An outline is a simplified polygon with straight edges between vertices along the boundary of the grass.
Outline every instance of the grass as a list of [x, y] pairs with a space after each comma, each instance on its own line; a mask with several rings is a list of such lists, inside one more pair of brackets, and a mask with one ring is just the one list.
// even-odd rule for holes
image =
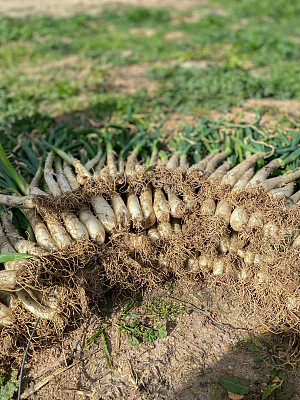
[[[0, 120], [1, 142], [8, 153], [17, 145], [21, 133], [24, 139], [16, 155], [22, 172], [32, 175], [37, 167], [36, 153], [43, 151], [31, 138], [48, 137], [50, 131], [60, 137], [67, 135], [66, 145], [80, 141], [112, 122], [124, 127], [128, 126], [126, 136], [128, 140], [141, 129], [157, 138], [163, 135], [160, 127], [169, 114], [175, 112], [194, 115], [201, 127], [201, 118], [212, 109], [227, 111], [233, 106], [241, 105], [247, 98], [270, 97], [280, 99], [300, 98], [299, 69], [297, 62], [300, 53], [299, 30], [297, 14], [298, 8], [285, 7], [281, 12], [282, 1], [278, 0], [270, 6], [269, 0], [262, 0], [257, 7], [251, 2], [227, 0], [220, 2], [211, 0], [204, 8], [181, 11], [166, 9], [127, 8], [107, 9], [94, 16], [80, 14], [64, 18], [30, 16], [23, 20], [4, 16], [0, 16], [0, 62], [1, 72], [0, 95]], [[135, 64], [143, 65], [144, 87], [132, 94], [120, 93], [112, 76], [118, 76], [118, 68]], [[154, 95], [148, 94], [146, 77], [158, 83], [158, 89]], [[174, 32], [182, 32], [182, 39], [166, 40], [165, 35]], [[197, 146], [198, 153], [210, 150], [207, 142]], [[292, 124], [283, 115], [279, 120], [292, 128]], [[198, 61], [206, 61], [206, 68], [196, 66]], [[24, 142], [30, 143], [32, 150], [27, 158], [29, 146]], [[118, 136], [114, 144], [118, 147]], [[127, 73], [130, 79], [130, 68]]]
[[287, 75], [285, 67], [278, 67], [274, 70], [270, 70], [270, 77], [255, 76], [249, 71], [229, 66], [210, 66], [204, 69], [187, 68], [178, 66], [174, 67], [155, 67], [149, 71], [149, 77], [163, 81], [164, 85], [158, 89], [158, 95], [154, 102], [155, 106], [162, 107], [166, 109], [183, 112], [187, 110], [197, 113], [197, 109], [204, 107], [208, 109], [215, 108], [225, 111], [231, 107], [239, 105], [244, 99], [251, 98], [257, 98], [272, 97], [284, 99], [295, 98], [300, 97], [300, 87], [299, 82], [294, 84], [292, 76], [297, 76], [300, 72], [299, 65], [292, 64]]
[[[282, 1], [262, 0], [257, 7], [257, 2], [211, 1], [203, 8], [183, 12], [169, 9], [122, 8], [105, 10], [95, 16], [80, 14], [66, 18], [42, 17], [30, 16], [24, 20], [2, 16], [0, 20], [0, 65], [1, 69], [0, 110], [3, 116], [16, 114], [20, 117], [42, 113], [48, 115], [68, 114], [76, 110], [90, 110], [94, 118], [100, 119], [115, 113], [127, 113], [129, 106], [133, 112], [150, 114], [177, 111], [199, 115], [199, 110], [216, 108], [224, 111], [248, 98], [272, 97], [281, 99], [300, 98], [299, 67], [297, 63], [300, 53], [298, 14], [299, 8], [297, 4], [282, 7]], [[152, 98], [145, 92], [128, 95], [116, 93], [113, 80], [109, 78], [110, 71], [122, 65], [138, 64], [147, 63], [149, 70], [148, 76], [160, 83], [157, 95]], [[203, 71], [192, 65], [188, 68], [181, 67], [183, 62], [205, 60], [209, 64]], [[180, 40], [166, 40], [165, 35], [175, 31], [181, 31], [183, 36]], [[199, 20], [195, 19], [191, 23], [188, 17], [199, 13]], [[147, 29], [151, 29], [152, 36], [147, 36]], [[222, 11], [216, 15], [214, 6]], [[103, 110], [97, 108], [101, 103]], [[159, 61], [160, 67], [155, 66]]]

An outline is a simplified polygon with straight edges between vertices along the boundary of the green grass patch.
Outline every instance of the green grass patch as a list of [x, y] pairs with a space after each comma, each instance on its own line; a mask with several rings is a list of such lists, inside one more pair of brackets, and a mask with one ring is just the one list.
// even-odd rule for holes
[[[150, 121], [162, 119], [167, 112], [180, 112], [201, 115], [203, 110], [216, 109], [225, 111], [249, 98], [270, 97], [280, 99], [300, 98], [299, 69], [300, 46], [299, 5], [296, 1], [283, 5], [283, 0], [241, 1], [228, 0], [222, 1], [210, 0], [207, 5], [185, 11], [168, 9], [124, 8], [109, 8], [96, 15], [79, 14], [64, 18], [30, 16], [23, 19], [0, 16], [0, 64], [1, 72], [0, 95], [0, 118], [3, 131], [15, 135], [37, 128], [42, 135], [45, 129], [43, 120], [54, 116], [60, 121], [73, 121], [73, 126], [90, 126], [91, 119], [101, 126], [111, 119], [118, 119], [122, 115], [125, 122], [128, 114], [137, 114]], [[148, 64], [148, 78], [158, 81], [158, 92], [150, 97], [146, 87], [135, 93], [118, 93], [114, 86], [114, 76], [118, 76], [118, 66], [139, 64]], [[165, 34], [180, 31], [183, 37], [165, 40]], [[204, 70], [197, 67], [197, 61], [208, 63]], [[11, 120], [16, 120], [14, 131], [6, 125]], [[194, 62], [195, 66], [183, 67], [185, 62]], [[127, 76], [133, 79], [130, 68]], [[199, 17], [188, 20], [194, 14]], [[150, 27], [151, 35], [146, 33]]]
[[293, 68], [287, 72], [284, 67], [275, 68], [270, 70], [267, 76], [255, 76], [249, 71], [233, 67], [219, 66], [210, 66], [206, 69], [186, 68], [176, 66], [169, 68], [158, 67], [154, 68], [148, 72], [149, 78], [156, 79], [164, 83], [159, 89], [157, 98], [153, 101], [159, 106], [170, 110], [191, 111], [197, 111], [197, 108], [205, 107], [208, 108], [217, 108], [226, 111], [233, 106], [240, 105], [243, 100], [249, 98], [257, 98], [270, 97], [282, 99], [297, 98], [300, 96], [300, 84], [296, 77], [300, 72], [299, 65], [296, 64], [290, 67]]

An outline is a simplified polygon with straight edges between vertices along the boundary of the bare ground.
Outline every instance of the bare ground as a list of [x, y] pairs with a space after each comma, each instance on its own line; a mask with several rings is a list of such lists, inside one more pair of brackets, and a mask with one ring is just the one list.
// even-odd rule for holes
[[[95, 315], [82, 329], [75, 332], [64, 340], [62, 347], [56, 347], [37, 355], [26, 366], [26, 380], [24, 396], [30, 400], [38, 400], [42, 399], [57, 400], [101, 399], [106, 400], [118, 399], [141, 400], [163, 399], [172, 400], [210, 400], [214, 383], [224, 374], [234, 375], [248, 380], [253, 395], [246, 396], [245, 399], [258, 399], [257, 395], [263, 391], [266, 386], [262, 379], [269, 376], [272, 370], [271, 359], [267, 358], [264, 363], [254, 363], [251, 352], [236, 344], [243, 339], [246, 332], [258, 335], [266, 330], [252, 318], [247, 318], [230, 295], [222, 295], [215, 289], [203, 289], [199, 283], [192, 283], [187, 287], [178, 283], [172, 291], [162, 287], [147, 295], [168, 299], [178, 299], [186, 305], [185, 312], [167, 325], [168, 336], [151, 343], [143, 343], [133, 347], [123, 333], [119, 338], [115, 325], [105, 331], [110, 350], [113, 369], [108, 368], [102, 346], [100, 337], [90, 344], [88, 352], [84, 347], [85, 341], [101, 327]], [[295, 393], [293, 399], [300, 400], [300, 389], [297, 385], [296, 375], [289, 373], [294, 382]], [[128, 302], [121, 302], [114, 310], [112, 319], [118, 316]], [[228, 399], [226, 391], [218, 387], [217, 392], [218, 400]], [[46, 382], [49, 376], [49, 383], [30, 395], [33, 388], [41, 382]], [[51, 374], [59, 372], [61, 367], [62, 372], [51, 380]], [[139, 312], [139, 307], [130, 312]]]
[[[203, 110], [203, 114], [208, 115], [212, 118], [216, 119], [225, 118], [229, 121], [235, 123], [244, 122], [251, 123], [257, 121], [257, 110], [263, 113], [260, 123], [264, 128], [273, 130], [275, 126], [279, 124], [278, 115], [285, 115], [288, 120], [297, 127], [300, 120], [300, 100], [294, 99], [286, 100], [282, 100], [270, 98], [263, 98], [259, 99], [246, 99], [241, 106], [232, 108], [226, 115], [216, 110]], [[136, 64], [110, 68], [107, 74], [108, 81], [113, 87], [115, 91], [125, 94], [135, 94], [143, 88], [147, 89], [149, 96], [153, 97], [160, 84], [160, 81], [149, 80], [146, 76], [146, 71], [152, 66], [146, 63]], [[181, 126], [182, 122], [193, 125], [197, 124], [197, 118], [190, 115], [176, 113], [168, 114], [168, 118], [164, 125], [167, 130], [174, 130]], [[207, 67], [207, 60], [199, 60], [197, 61], [187, 61], [181, 64], [181, 67], [190, 67], [204, 69]], [[181, 37], [181, 31], [174, 31], [168, 38], [168, 40], [175, 40]], [[178, 62], [170, 60], [167, 65], [174, 65]], [[161, 63], [156, 63], [155, 66], [164, 66], [167, 64]], [[200, 112], [199, 118], [202, 116]]]
[[129, 65], [118, 67], [114, 67], [108, 75], [108, 79], [110, 83], [113, 87], [114, 91], [125, 94], [136, 94], [140, 89], [146, 88], [149, 96], [154, 96], [156, 90], [158, 89], [159, 85], [157, 81], [150, 80], [146, 78], [146, 72], [149, 67], [145, 62], [144, 64], [139, 64]]
[[[300, 100], [295, 99], [287, 100], [282, 100], [270, 98], [263, 98], [261, 99], [246, 99], [241, 106], [232, 108], [226, 115], [216, 110], [206, 110], [200, 111], [198, 118], [194, 116], [176, 113], [170, 113], [163, 127], [169, 131], [178, 129], [184, 123], [195, 125], [198, 119], [203, 115], [209, 115], [211, 118], [218, 119], [225, 117], [228, 121], [238, 123], [242, 121], [249, 123], [257, 121], [257, 111], [260, 110], [263, 114], [260, 123], [264, 128], [273, 130], [275, 126], [279, 124], [278, 117], [280, 114], [286, 116], [286, 120], [291, 122], [295, 127], [299, 126], [300, 116]], [[160, 82], [156, 80], [151, 80], [147, 78], [147, 70], [151, 67], [156, 66], [177, 65], [177, 60], [169, 60], [168, 64], [160, 62], [151, 65], [146, 63], [139, 63], [130, 65], [116, 66], [109, 64], [103, 67], [106, 85], [116, 92], [124, 94], [134, 95], [142, 89], [146, 89], [149, 96], [154, 98], [156, 91], [160, 86]], [[49, 62], [39, 66], [31, 67], [25, 67], [20, 66], [20, 70], [28, 76], [35, 75], [36, 79], [43, 81], [51, 79], [51, 73], [55, 73], [55, 68], [63, 68], [68, 69], [68, 74], [74, 76], [74, 79], [86, 79], [90, 71], [96, 64], [84, 59], [77, 55], [70, 55], [59, 60]], [[197, 61], [186, 61], [180, 64], [181, 67], [205, 69], [207, 66], [207, 60], [199, 60]], [[136, 34], [143, 34], [150, 37], [154, 32], [153, 30], [138, 28], [133, 32]], [[169, 37], [169, 40], [176, 40], [180, 35], [180, 31], [175, 31], [175, 36]], [[127, 56], [132, 56], [129, 49]]]
[[[260, 126], [267, 130], [272, 131], [277, 127], [291, 123], [295, 128], [299, 127], [300, 115], [300, 100], [278, 100], [265, 98], [263, 99], [247, 99], [242, 106], [232, 108], [229, 113], [224, 114], [217, 110], [203, 110], [203, 114], [200, 114], [198, 118], [192, 115], [186, 115], [178, 113], [172, 113], [168, 115], [168, 118], [164, 124], [164, 128], [169, 131], [179, 131], [183, 123], [184, 124], [197, 125], [198, 120], [202, 116], [208, 116], [216, 120], [223, 118], [232, 123], [237, 123], [245, 122], [250, 124], [257, 122], [257, 112], [259, 109], [262, 114], [260, 122]], [[278, 115], [284, 116], [285, 121], [278, 121]]]
[[183, 0], [179, 1], [173, 0], [63, 0], [65, 1], [57, 0], [40, 1], [30, 0], [0, 0], [0, 13], [13, 16], [22, 17], [34, 14], [43, 14], [63, 17], [82, 12], [87, 12], [91, 14], [94, 14], [100, 11], [103, 7], [123, 5], [127, 6], [150, 7], [173, 7], [179, 9], [187, 9], [196, 6], [206, 5], [206, 0]]

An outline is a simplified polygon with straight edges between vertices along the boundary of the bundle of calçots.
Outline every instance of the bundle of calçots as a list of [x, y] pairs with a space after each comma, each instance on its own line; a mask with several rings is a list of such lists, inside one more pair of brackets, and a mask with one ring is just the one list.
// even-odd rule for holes
[[14, 227], [10, 211], [1, 213], [0, 239], [1, 253], [25, 253], [36, 257], [6, 262], [0, 273], [0, 326], [2, 338], [5, 332], [12, 332], [20, 322], [20, 310], [33, 318], [38, 316], [58, 329], [63, 329], [87, 309], [87, 292], [93, 300], [103, 295], [104, 289], [115, 286], [132, 290], [173, 277], [195, 278], [220, 284], [235, 291], [242, 290], [245, 304], [255, 310], [262, 323], [280, 330], [287, 328], [299, 332], [300, 304], [299, 291], [300, 283], [299, 266], [300, 244], [300, 191], [295, 190], [300, 168], [272, 178], [273, 172], [285, 166], [291, 159], [274, 159], [258, 170], [257, 163], [265, 155], [261, 153], [252, 154], [235, 167], [226, 159], [231, 151], [211, 154], [196, 164], [189, 165], [186, 155], [177, 152], [163, 162], [154, 150], [147, 165], [138, 159], [139, 147], [134, 148], [126, 160], [117, 158], [108, 145], [106, 155], [106, 164], [99, 154], [85, 165], [55, 147], [48, 155], [44, 167], [44, 171], [40, 168], [23, 196], [0, 194], [0, 204], [22, 209], [31, 225], [36, 241], [25, 240]]

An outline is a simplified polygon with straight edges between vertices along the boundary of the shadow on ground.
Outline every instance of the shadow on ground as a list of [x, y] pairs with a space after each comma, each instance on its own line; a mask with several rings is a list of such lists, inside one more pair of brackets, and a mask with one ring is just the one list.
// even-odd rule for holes
[[[145, 342], [133, 347], [126, 333], [120, 333], [116, 320], [130, 299], [118, 300], [110, 313], [108, 323], [103, 336], [99, 335], [85, 348], [86, 340], [103, 327], [103, 321], [95, 314], [79, 329], [65, 335], [61, 343], [49, 349], [34, 353], [26, 366], [23, 398], [34, 399], [80, 399], [84, 398], [99, 399], [155, 399], [186, 400], [193, 399], [206, 400], [212, 398], [213, 388], [222, 375], [226, 374], [245, 379], [249, 384], [249, 394], [245, 395], [245, 399], [261, 399], [262, 393], [275, 377], [275, 381], [286, 385], [289, 379], [292, 383], [294, 395], [282, 397], [284, 392], [274, 391], [273, 399], [299, 399], [299, 388], [295, 374], [289, 370], [286, 375], [280, 371], [279, 361], [294, 365], [294, 359], [289, 359], [293, 350], [292, 336], [287, 332], [286, 336], [262, 337], [265, 328], [256, 320], [256, 316], [246, 314], [241, 309], [238, 301], [228, 294], [221, 294], [218, 288], [206, 288], [196, 284], [182, 285], [179, 281], [172, 289], [164, 287], [156, 288], [154, 292], [145, 292], [142, 301], [131, 311], [137, 313], [149, 297], [163, 298], [169, 301], [185, 304], [186, 311], [167, 323], [168, 336], [149, 343]], [[54, 137], [64, 134], [82, 137], [104, 126], [111, 118], [117, 110], [117, 101], [108, 105], [98, 104], [89, 109], [60, 116], [54, 119], [42, 114], [36, 114], [29, 117], [2, 120], [4, 134], [1, 138], [7, 145], [14, 137], [17, 141], [20, 136], [34, 138], [54, 132]], [[228, 399], [228, 393], [218, 385], [216, 389], [216, 399]], [[128, 124], [136, 123], [134, 130], [139, 123], [129, 112], [127, 120]], [[107, 367], [108, 352], [112, 368]], [[141, 315], [140, 320], [145, 322], [145, 316]], [[237, 345], [244, 340], [244, 346]]]
[[[269, 399], [299, 399], [299, 387], [297, 383], [297, 374], [293, 371], [294, 359], [290, 358], [294, 348], [293, 336], [288, 334], [284, 336], [280, 335], [261, 334], [263, 327], [258, 324], [255, 316], [245, 314], [238, 304], [238, 300], [227, 294], [220, 294], [219, 288], [203, 287], [199, 284], [176, 282], [172, 288], [164, 286], [159, 287], [143, 295], [139, 302], [131, 309], [130, 313], [139, 314], [149, 299], [158, 298], [185, 306], [184, 312], [173, 319], [167, 336], [151, 343], [143, 342], [133, 347], [126, 334], [118, 332], [117, 326], [113, 323], [131, 299], [129, 298], [118, 299], [109, 316], [111, 322], [105, 332], [106, 342], [113, 368], [108, 367], [101, 337], [95, 338], [89, 345], [88, 351], [84, 346], [87, 339], [100, 329], [103, 325], [95, 315], [80, 329], [65, 337], [61, 344], [56, 347], [43, 352], [29, 362], [26, 371], [26, 387], [25, 394], [27, 399], [80, 399], [84, 398], [99, 399], [151, 399], [187, 400], [194, 399], [203, 400], [214, 399], [212, 395], [215, 387], [216, 399], [229, 399], [227, 391], [215, 383], [224, 375], [231, 375], [245, 380], [249, 386], [249, 393], [245, 395], [245, 399], [261, 399], [262, 394], [273, 381], [286, 390], [277, 389]], [[47, 381], [47, 375], [51, 378], [47, 384], [38, 390], [35, 394], [29, 395], [32, 390], [40, 382]], [[61, 373], [56, 377], [50, 376], [61, 368]], [[144, 321], [142, 316], [138, 321]]]

